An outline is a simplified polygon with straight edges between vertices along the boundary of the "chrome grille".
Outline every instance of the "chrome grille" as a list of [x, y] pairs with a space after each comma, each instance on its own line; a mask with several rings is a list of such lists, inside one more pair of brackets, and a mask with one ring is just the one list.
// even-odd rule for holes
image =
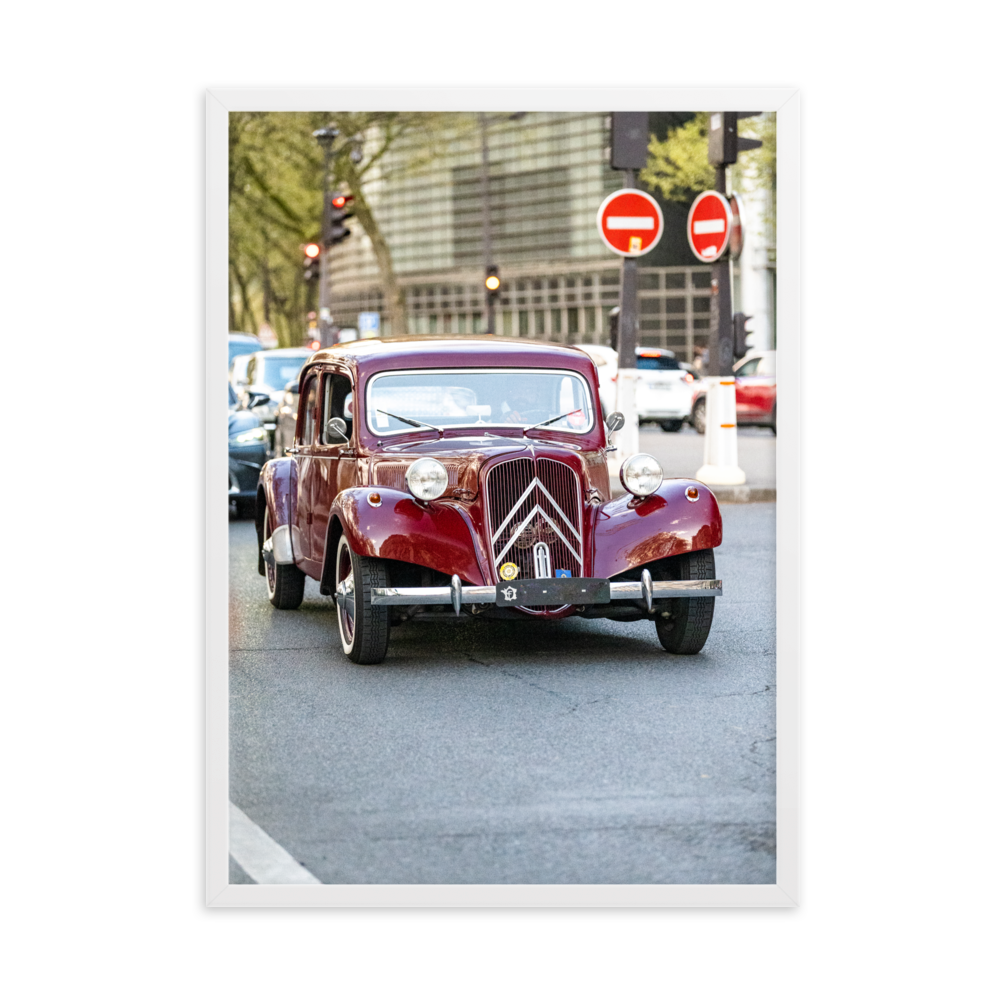
[[544, 541], [549, 549], [549, 561], [552, 571], [566, 569], [574, 576], [583, 576], [582, 529], [582, 512], [579, 481], [574, 471], [563, 463], [547, 459], [534, 460], [521, 458], [501, 463], [489, 471], [486, 484], [488, 522], [496, 577], [499, 581], [499, 566], [507, 562], [517, 565], [519, 578], [535, 578], [534, 545]]

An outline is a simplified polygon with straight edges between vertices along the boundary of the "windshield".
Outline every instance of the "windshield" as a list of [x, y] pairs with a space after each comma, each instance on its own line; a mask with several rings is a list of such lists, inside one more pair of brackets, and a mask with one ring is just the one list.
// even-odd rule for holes
[[233, 360], [236, 356], [255, 353], [260, 350], [260, 346], [259, 342], [253, 341], [238, 341], [230, 340], [229, 345], [229, 364], [231, 365]]
[[573, 433], [584, 433], [593, 426], [593, 410], [587, 385], [578, 373], [561, 370], [539, 370], [519, 368], [478, 370], [465, 369], [388, 373], [374, 377], [367, 386], [367, 423], [372, 432], [382, 435], [416, 430], [413, 426], [398, 418], [403, 417], [439, 428], [470, 427], [479, 432], [492, 427], [528, 427], [551, 420], [545, 429]]
[[296, 380], [308, 356], [300, 357], [263, 357], [263, 363], [257, 368], [256, 381], [276, 390], [284, 389], [289, 381]]

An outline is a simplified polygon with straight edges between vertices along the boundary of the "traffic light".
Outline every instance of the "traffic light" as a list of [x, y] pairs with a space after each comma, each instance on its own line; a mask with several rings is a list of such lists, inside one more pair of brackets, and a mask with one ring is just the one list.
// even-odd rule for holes
[[314, 281], [318, 281], [320, 276], [320, 269], [321, 247], [316, 243], [309, 243], [304, 246], [303, 276], [304, 280], [308, 284]]
[[709, 163], [715, 166], [736, 164], [738, 152], [762, 147], [762, 140], [739, 137], [737, 131], [737, 120], [743, 118], [754, 117], [761, 112], [714, 112], [709, 114], [708, 152]]
[[486, 274], [484, 282], [485, 288], [486, 302], [488, 306], [493, 307], [499, 299], [501, 285], [498, 266], [491, 265], [486, 268]]
[[744, 356], [747, 350], [746, 339], [748, 331], [747, 328], [747, 323], [752, 317], [738, 311], [734, 316], [734, 340], [733, 349], [734, 357], [737, 361]]
[[347, 219], [354, 216], [350, 206], [354, 199], [351, 195], [336, 194], [328, 196], [324, 224], [324, 242], [327, 247], [331, 247], [341, 242], [349, 236], [351, 231], [342, 224]]
[[649, 131], [648, 112], [613, 112], [611, 116], [611, 165], [613, 169], [624, 170], [628, 169], [635, 170], [642, 169], [646, 165], [649, 140]]

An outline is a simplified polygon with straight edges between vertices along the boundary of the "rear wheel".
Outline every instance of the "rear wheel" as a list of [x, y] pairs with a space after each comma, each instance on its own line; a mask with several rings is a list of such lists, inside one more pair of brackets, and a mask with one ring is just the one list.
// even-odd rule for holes
[[683, 420], [675, 419], [677, 420], [666, 420], [660, 421], [660, 427], [664, 432], [673, 433], [680, 432], [683, 425]]
[[702, 396], [693, 405], [691, 417], [691, 422], [695, 430], [700, 434], [704, 434], [706, 425], [705, 406], [705, 400]]
[[[293, 564], [287, 565], [276, 564], [272, 558], [264, 560], [265, 566], [265, 575], [270, 603], [276, 608], [284, 610], [294, 610], [300, 607], [304, 596], [305, 574]], [[269, 510], [264, 514], [263, 541], [269, 539], [272, 533]]]
[[773, 434], [776, 435], [777, 430], [776, 411], [776, 402], [772, 409], [771, 422], [770, 426]]
[[[701, 651], [706, 642], [711, 628], [714, 611], [714, 597], [697, 598], [676, 598], [666, 602], [669, 618], [657, 617], [655, 622], [658, 639], [665, 650], [671, 653], [685, 655], [695, 654]], [[715, 579], [714, 550], [708, 549], [685, 554], [670, 560], [675, 569], [674, 579], [685, 580], [706, 580]]]
[[334, 599], [337, 603], [338, 625], [344, 653], [354, 662], [361, 664], [373, 664], [381, 662], [386, 656], [389, 639], [389, 606], [376, 606], [372, 604], [372, 590], [389, 585], [385, 565], [382, 560], [356, 555], [349, 547], [346, 536], [341, 535], [337, 548]]

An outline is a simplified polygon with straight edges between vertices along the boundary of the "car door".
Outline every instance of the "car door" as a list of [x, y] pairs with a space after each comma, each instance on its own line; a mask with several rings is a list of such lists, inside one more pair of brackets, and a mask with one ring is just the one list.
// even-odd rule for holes
[[742, 416], [748, 420], [756, 420], [770, 415], [774, 381], [773, 373], [768, 375], [764, 357], [756, 357], [746, 362], [736, 371], [737, 417]]
[[318, 556], [313, 547], [313, 481], [318, 466], [322, 465], [323, 460], [317, 456], [320, 446], [317, 440], [320, 404], [320, 375], [318, 371], [310, 373], [303, 388], [297, 425], [294, 461], [296, 465], [296, 508], [293, 532], [293, 545], [297, 562], [304, 571], [316, 578], [319, 574]]
[[760, 358], [751, 358], [734, 371], [736, 388], [736, 404], [737, 418], [744, 418], [749, 421], [758, 416], [755, 399], [754, 386], [754, 378]]
[[[353, 485], [351, 474], [355, 461], [352, 412], [353, 390], [351, 376], [339, 369], [329, 369], [322, 372], [320, 419], [317, 436], [317, 442], [313, 455], [314, 465], [311, 488], [312, 524], [311, 551], [316, 559], [323, 561], [331, 508], [338, 493], [347, 485]], [[336, 419], [343, 420], [346, 426], [346, 439], [331, 429], [330, 422]]]

